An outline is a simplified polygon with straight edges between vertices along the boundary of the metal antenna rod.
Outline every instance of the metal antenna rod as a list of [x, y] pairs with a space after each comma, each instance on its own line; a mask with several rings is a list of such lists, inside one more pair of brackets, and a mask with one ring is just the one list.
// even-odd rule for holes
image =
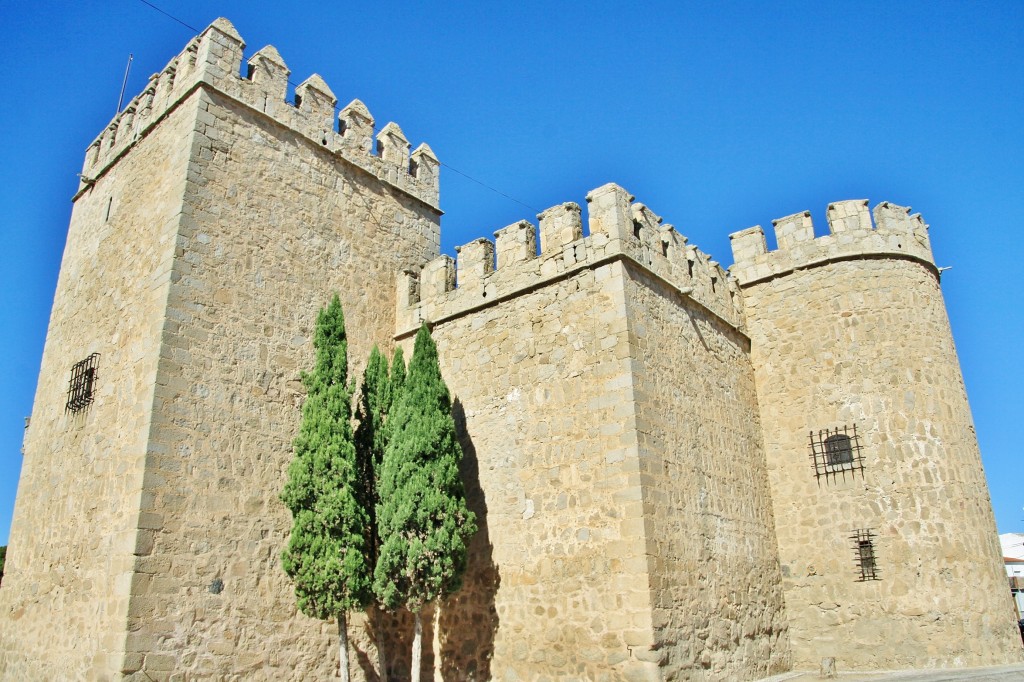
[[120, 113], [123, 101], [123, 97], [133, 58], [133, 54], [130, 53], [127, 64], [116, 110], [115, 115]]

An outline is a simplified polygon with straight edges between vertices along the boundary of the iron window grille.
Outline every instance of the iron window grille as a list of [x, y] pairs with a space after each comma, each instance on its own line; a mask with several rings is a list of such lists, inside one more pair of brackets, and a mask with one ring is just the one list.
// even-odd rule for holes
[[856, 565], [859, 575], [858, 582], [873, 580], [881, 580], [875, 554], [874, 540], [876, 536], [870, 529], [857, 529], [850, 537], [854, 549]]
[[860, 438], [855, 425], [851, 429], [844, 425], [842, 429], [838, 428], [834, 430], [825, 429], [817, 432], [810, 431], [810, 442], [811, 456], [816, 478], [820, 481], [824, 477], [827, 482], [830, 478], [834, 480], [841, 475], [845, 478], [848, 473], [852, 477], [858, 470], [863, 478], [863, 459]]
[[98, 353], [93, 353], [86, 358], [74, 364], [71, 371], [66, 408], [66, 412], [78, 412], [84, 409], [94, 401], [95, 392], [98, 375]]

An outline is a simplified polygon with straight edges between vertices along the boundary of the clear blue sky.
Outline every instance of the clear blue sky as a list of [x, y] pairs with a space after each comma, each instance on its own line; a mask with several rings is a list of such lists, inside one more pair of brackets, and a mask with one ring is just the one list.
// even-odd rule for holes
[[[274, 3], [153, 0], [154, 4], [200, 30], [221, 14], [231, 19], [247, 43], [246, 54], [273, 43], [290, 66], [294, 84], [318, 71], [344, 104], [358, 96], [381, 124], [394, 119], [414, 145], [426, 140], [444, 163], [526, 204], [517, 204], [449, 170], [442, 171], [443, 247], [446, 251], [556, 203], [584, 200], [585, 192], [610, 180], [621, 184], [724, 265], [731, 262], [728, 233], [798, 211], [811, 209], [819, 233], [825, 232], [824, 209], [829, 201], [859, 197], [914, 206], [930, 224], [937, 264], [951, 267], [942, 282], [975, 419], [1000, 531], [1024, 531], [1024, 471], [1019, 430], [1024, 364], [1021, 359], [1021, 264], [1024, 260], [1024, 2], [603, 2]], [[74, 191], [85, 148], [113, 116], [128, 54], [136, 55], [126, 94], [130, 98], [182, 48], [194, 32], [137, 0], [0, 4], [0, 78], [7, 94], [0, 108], [0, 198], [4, 216], [0, 271], [0, 543], [6, 543], [19, 471], [23, 418], [29, 414]]]

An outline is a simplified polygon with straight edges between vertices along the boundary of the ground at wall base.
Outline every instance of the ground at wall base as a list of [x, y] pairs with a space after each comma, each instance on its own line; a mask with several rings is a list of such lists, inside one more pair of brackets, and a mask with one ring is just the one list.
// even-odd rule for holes
[[[839, 672], [836, 679], [845, 682], [864, 682], [878, 680], [897, 680], [903, 682], [958, 682], [962, 680], [970, 680], [974, 682], [1024, 682], [1024, 663], [1005, 666], [990, 666], [973, 668], [929, 670], [880, 671], [872, 673], [858, 672], [845, 673]], [[795, 671], [761, 679], [757, 682], [808, 682], [822, 679], [818, 673]]]

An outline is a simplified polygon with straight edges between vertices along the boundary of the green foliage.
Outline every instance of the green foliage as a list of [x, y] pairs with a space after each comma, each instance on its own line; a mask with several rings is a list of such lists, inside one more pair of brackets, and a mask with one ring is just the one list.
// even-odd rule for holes
[[387, 441], [385, 426], [386, 417], [391, 405], [391, 394], [387, 361], [375, 345], [372, 350], [364, 373], [356, 412], [357, 424], [354, 435], [359, 474], [358, 493], [362, 502], [368, 513], [368, 523], [365, 535], [371, 551], [371, 564], [375, 563], [380, 542], [377, 533], [375, 507], [377, 503], [377, 480]]
[[313, 372], [301, 376], [308, 393], [303, 409], [299, 433], [294, 442], [294, 458], [288, 469], [288, 480], [280, 497], [292, 513], [293, 525], [288, 545], [282, 556], [283, 569], [294, 580], [298, 607], [309, 616], [327, 620], [349, 610], [364, 608], [371, 600], [371, 572], [366, 535], [369, 519], [359, 488], [358, 472], [351, 423], [351, 390], [348, 385], [347, 344], [341, 302], [336, 294], [327, 308], [318, 315], [314, 337], [316, 360]]
[[[396, 346], [393, 354], [387, 394], [387, 409], [389, 416], [398, 398], [402, 393], [406, 379], [406, 367], [402, 348]], [[384, 441], [385, 449], [391, 433], [391, 422], [388, 418], [384, 421]], [[380, 470], [378, 467], [377, 480], [377, 489], [380, 485]], [[377, 463], [381, 464], [382, 460]]]
[[392, 360], [391, 368], [390, 391], [389, 399], [392, 405], [404, 387], [407, 372], [403, 352], [401, 347], [396, 346]]
[[466, 566], [468, 540], [476, 530], [476, 517], [466, 506], [464, 488], [458, 472], [462, 451], [456, 437], [449, 392], [441, 376], [436, 346], [424, 325], [418, 333], [403, 389], [396, 395], [388, 421], [388, 440], [380, 479], [377, 518], [382, 543], [374, 576], [374, 589], [382, 606], [393, 609], [403, 605], [417, 613], [425, 605], [458, 589]]

